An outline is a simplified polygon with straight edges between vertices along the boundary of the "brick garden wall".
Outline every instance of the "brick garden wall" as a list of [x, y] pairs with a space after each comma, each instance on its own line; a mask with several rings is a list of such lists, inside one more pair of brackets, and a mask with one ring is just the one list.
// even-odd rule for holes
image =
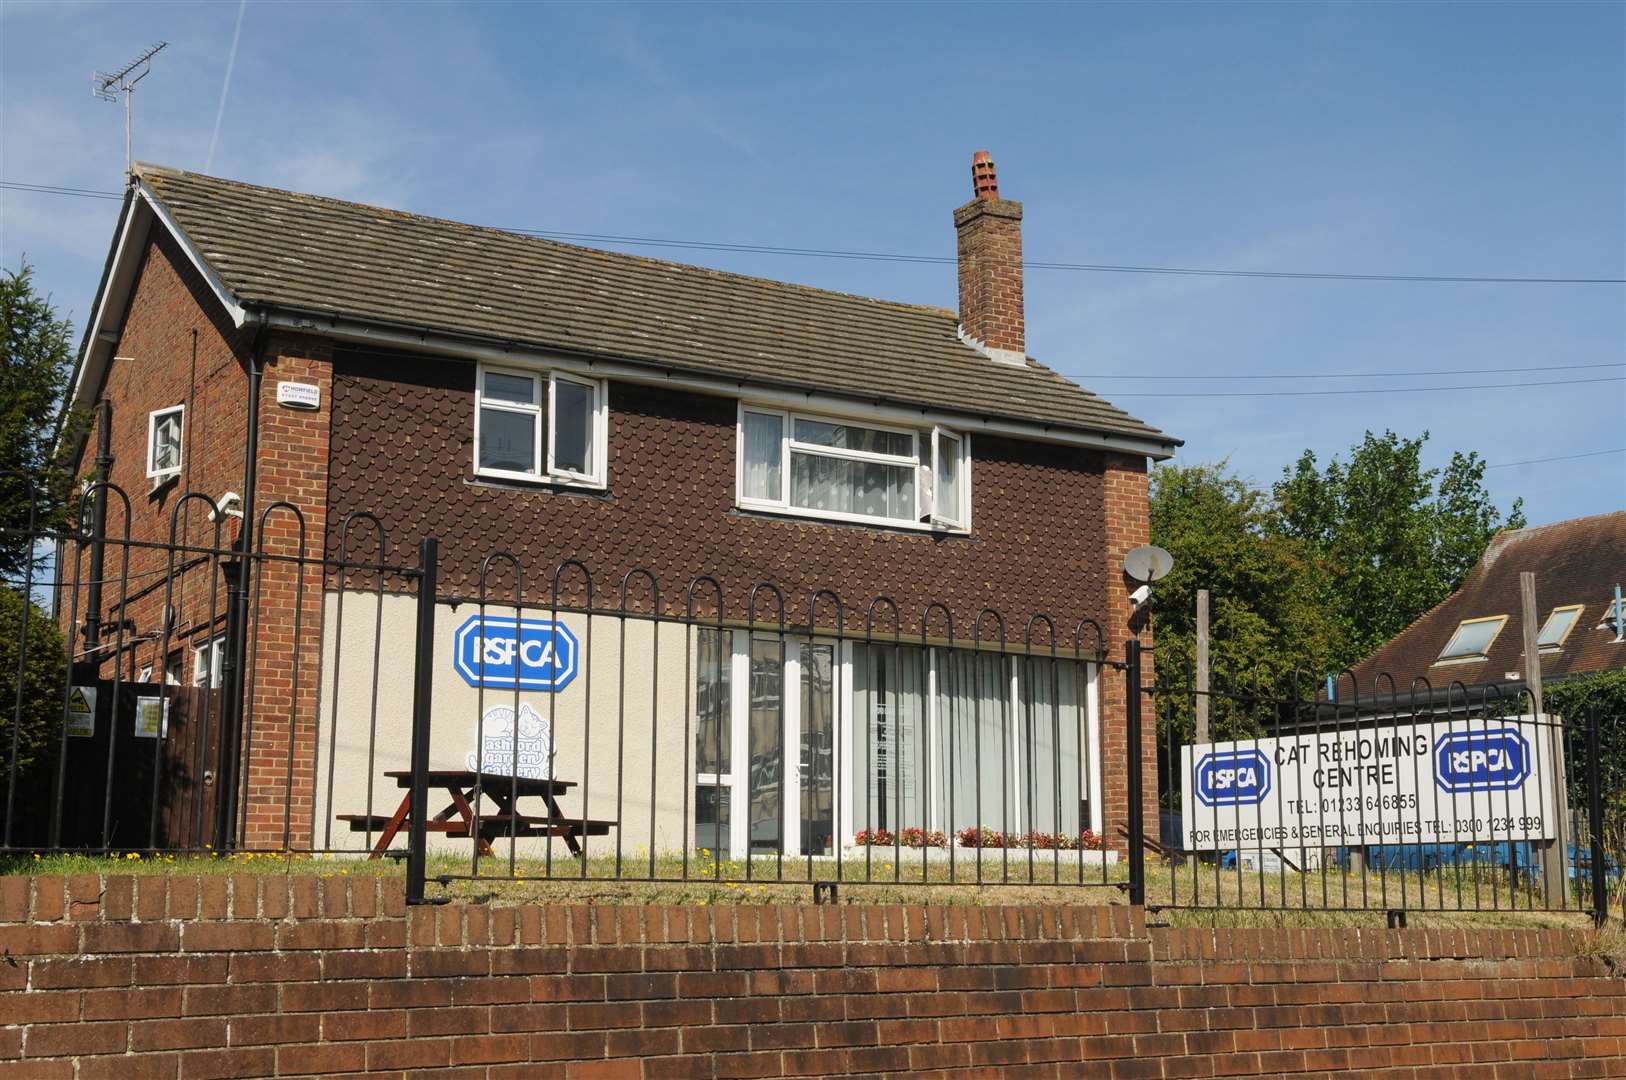
[[1578, 957], [1582, 936], [1562, 931], [1148, 930], [1129, 907], [519, 907], [468, 903], [406, 910], [399, 880], [279, 876], [101, 877], [0, 878], [0, 1077], [161, 1077], [173, 1080], [247, 1076], [702, 1077], [821, 1075], [1168, 1077], [1254, 1075], [1534, 1078], [1626, 1075], [1626, 983], [1601, 960]]

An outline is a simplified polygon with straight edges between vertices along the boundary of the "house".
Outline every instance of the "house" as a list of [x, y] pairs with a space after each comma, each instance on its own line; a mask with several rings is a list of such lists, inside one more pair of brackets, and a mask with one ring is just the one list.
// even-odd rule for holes
[[1538, 638], [1542, 678], [1545, 685], [1595, 672], [1626, 668], [1626, 649], [1619, 607], [1626, 571], [1626, 510], [1498, 533], [1460, 587], [1355, 667], [1354, 675], [1361, 697], [1396, 695], [1401, 699], [1445, 703], [1453, 696], [1460, 702], [1467, 692], [1451, 687], [1494, 687], [1504, 694], [1517, 695], [1527, 684], [1520, 577], [1523, 571], [1535, 574]]
[[[78, 449], [107, 540], [66, 546], [61, 559], [63, 621], [75, 625], [78, 670], [148, 686], [189, 683], [209, 691], [195, 739], [218, 763], [220, 832], [251, 846], [359, 847], [342, 816], [388, 815], [399, 795], [386, 774], [408, 764], [419, 544], [440, 540], [431, 757], [437, 767], [536, 768], [538, 754], [594, 817], [617, 822], [618, 844], [828, 854], [868, 824], [1113, 831], [1127, 810], [1121, 656], [1132, 629], [1122, 555], [1148, 539], [1147, 463], [1170, 456], [1179, 442], [1025, 355], [1020, 203], [1001, 198], [991, 159], [977, 155], [972, 199], [956, 211], [960, 312], [842, 294], [145, 165], [135, 167], [75, 374], [71, 399], [97, 416]], [[546, 654], [552, 675], [540, 682], [518, 672]]]

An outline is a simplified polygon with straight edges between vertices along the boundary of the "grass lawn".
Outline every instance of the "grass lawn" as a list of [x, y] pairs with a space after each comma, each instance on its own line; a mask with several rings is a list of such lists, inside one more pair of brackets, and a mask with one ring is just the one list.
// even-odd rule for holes
[[[690, 852], [687, 864], [677, 855], [626, 854], [618, 865], [612, 855], [573, 859], [560, 847], [549, 864], [529, 851], [514, 859], [512, 877], [507, 853], [478, 861], [443, 853], [429, 856], [427, 896], [511, 902], [704, 904], [809, 903], [812, 881], [839, 881], [842, 903], [1018, 904], [1125, 904], [1126, 864], [1085, 865], [1058, 863], [1046, 852], [1025, 850], [983, 850], [981, 885], [977, 883], [976, 850], [957, 849], [953, 868], [940, 853], [923, 865], [918, 851], [904, 850], [901, 862], [890, 847], [840, 862], [758, 856], [751, 860], [714, 859], [708, 851]], [[1334, 868], [1306, 873], [1255, 873], [1200, 863], [1174, 867], [1150, 858], [1147, 865], [1148, 920], [1171, 926], [1340, 927], [1382, 925], [1385, 910], [1406, 908], [1409, 927], [1579, 927], [1591, 924], [1575, 895], [1545, 903], [1539, 889], [1510, 885], [1507, 873], [1491, 866], [1450, 867], [1442, 871], [1351, 874]], [[226, 855], [0, 856], [0, 874], [128, 873], [133, 874], [289, 873], [403, 877], [403, 861], [352, 856], [245, 852]]]

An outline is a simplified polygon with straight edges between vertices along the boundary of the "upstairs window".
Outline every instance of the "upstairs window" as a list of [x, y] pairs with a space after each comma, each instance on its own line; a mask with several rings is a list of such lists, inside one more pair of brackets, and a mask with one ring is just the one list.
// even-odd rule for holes
[[865, 422], [742, 406], [739, 423], [738, 499], [740, 506], [814, 517], [920, 528], [925, 524], [940, 528], [963, 529], [969, 524], [965, 436], [941, 430], [920, 431]]
[[193, 647], [193, 664], [192, 683], [193, 687], [218, 688], [223, 685], [223, 668], [224, 650], [226, 639], [224, 635], [220, 635], [205, 643]]
[[159, 480], [177, 476], [181, 470], [184, 406], [176, 406], [169, 409], [159, 410], [149, 413], [149, 420], [147, 460], [147, 477]]
[[1507, 615], [1466, 620], [1460, 623], [1457, 629], [1441, 652], [1435, 663], [1484, 659], [1489, 648], [1501, 631], [1507, 620]]
[[564, 374], [480, 366], [477, 376], [475, 415], [475, 470], [478, 475], [602, 488], [605, 474], [607, 394], [603, 383]]
[[1537, 641], [1538, 649], [1556, 651], [1561, 649], [1567, 637], [1578, 622], [1583, 610], [1583, 605], [1567, 605], [1554, 608], [1540, 630]]

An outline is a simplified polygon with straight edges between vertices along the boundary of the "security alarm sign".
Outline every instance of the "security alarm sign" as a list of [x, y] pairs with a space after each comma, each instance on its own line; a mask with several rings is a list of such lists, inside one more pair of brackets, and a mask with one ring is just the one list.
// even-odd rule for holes
[[1182, 826], [1188, 851], [1554, 839], [1557, 834], [1560, 779], [1555, 757], [1557, 724], [1551, 717], [1524, 716], [1502, 720], [1475, 719], [1368, 727], [1181, 747]]
[[276, 388], [277, 402], [286, 407], [298, 409], [313, 410], [320, 408], [320, 387], [313, 384], [290, 382], [279, 382]]

